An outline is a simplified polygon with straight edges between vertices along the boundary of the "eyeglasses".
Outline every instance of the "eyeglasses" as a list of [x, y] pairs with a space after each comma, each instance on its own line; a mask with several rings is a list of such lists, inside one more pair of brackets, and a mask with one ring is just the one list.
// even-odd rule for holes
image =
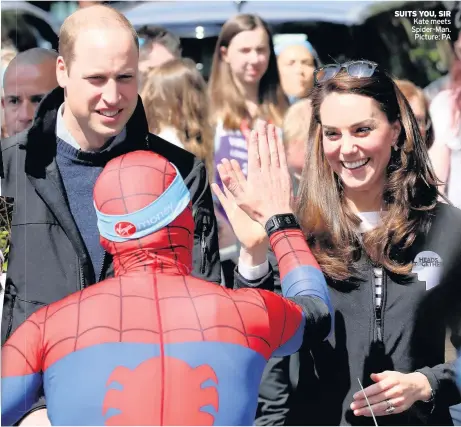
[[332, 79], [344, 68], [351, 77], [358, 78], [367, 78], [372, 76], [377, 68], [378, 64], [374, 62], [366, 60], [360, 60], [356, 61], [351, 61], [340, 64], [330, 64], [323, 66], [319, 68], [314, 71], [314, 81], [316, 84], [320, 84]]

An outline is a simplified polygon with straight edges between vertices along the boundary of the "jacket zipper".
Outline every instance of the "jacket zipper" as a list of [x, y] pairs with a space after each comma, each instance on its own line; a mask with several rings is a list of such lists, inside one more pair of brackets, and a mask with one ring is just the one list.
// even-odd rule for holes
[[376, 308], [376, 321], [377, 335], [378, 341], [382, 342], [382, 320], [381, 316], [382, 308]]
[[9, 314], [9, 318], [7, 330], [6, 335], [7, 340], [10, 337], [12, 329], [13, 321], [13, 312], [15, 304], [16, 296], [15, 294], [12, 298], [11, 308]]
[[24, 302], [31, 304], [44, 306], [48, 304], [46, 304], [38, 301], [32, 300], [28, 300], [22, 299], [16, 296], [15, 299], [16, 297], [19, 301]]
[[107, 256], [107, 252], [105, 250], [101, 266], [99, 273], [99, 274], [96, 279], [97, 279], [97, 282], [95, 283], [99, 283], [101, 281], [104, 268]]
[[374, 281], [373, 279], [375, 293], [374, 297], [374, 301], [376, 314], [375, 319], [375, 323], [377, 334], [377, 338], [379, 342], [383, 342], [383, 322], [382, 315], [384, 300], [384, 294], [386, 286], [386, 276], [384, 268], [380, 267], [382, 272], [381, 283], [381, 303], [379, 307], [376, 306], [376, 284], [375, 280], [374, 271], [373, 273]]
[[206, 255], [206, 246], [205, 233], [207, 230], [207, 221], [208, 217], [204, 215], [203, 220], [203, 224], [201, 238], [201, 265], [200, 270], [203, 275], [205, 273]]
[[[97, 279], [97, 284], [101, 280], [107, 256], [107, 252], [104, 252], [104, 254], [103, 258], [99, 272], [99, 275], [94, 279]], [[85, 288], [84, 275], [83, 268], [81, 263], [79, 259], [78, 261], [80, 274], [80, 290], [82, 290]]]
[[80, 290], [83, 290], [85, 288], [84, 279], [84, 275], [83, 268], [79, 260], [80, 279]]

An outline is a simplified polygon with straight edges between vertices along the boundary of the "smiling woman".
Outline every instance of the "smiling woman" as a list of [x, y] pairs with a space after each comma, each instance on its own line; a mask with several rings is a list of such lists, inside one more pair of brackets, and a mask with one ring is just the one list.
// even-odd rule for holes
[[[363, 394], [368, 397], [374, 413], [379, 416], [394, 416], [399, 424], [420, 424], [409, 409], [418, 404], [429, 415], [437, 401], [439, 408], [438, 422], [447, 417], [449, 404], [459, 398], [454, 389], [453, 370], [446, 380], [453, 392], [451, 397], [437, 386], [443, 374], [439, 369], [450, 371], [449, 365], [433, 366], [444, 361], [444, 328], [439, 326], [427, 346], [435, 348], [439, 356], [429, 360], [427, 354], [415, 357], [422, 343], [418, 338], [422, 332], [418, 303], [427, 290], [438, 283], [439, 271], [416, 272], [414, 262], [426, 250], [443, 260], [449, 255], [442, 252], [442, 236], [451, 228], [442, 222], [450, 219], [459, 224], [459, 213], [450, 208], [442, 209], [437, 203], [437, 184], [417, 122], [408, 103], [389, 75], [376, 64], [368, 61], [352, 61], [345, 64], [327, 65], [315, 71], [315, 86], [311, 96], [313, 112], [306, 158], [301, 184], [298, 214], [313, 252], [323, 271], [329, 278], [335, 307], [342, 321], [335, 332], [336, 351], [328, 344], [313, 355], [317, 363], [334, 363], [348, 367], [349, 374], [334, 372], [350, 384], [355, 384], [358, 377], [365, 382], [365, 393], [354, 392], [352, 387], [340, 386], [343, 391], [337, 396], [337, 404], [342, 406], [342, 418], [327, 423], [355, 424], [354, 417], [372, 415]], [[320, 374], [321, 391], [331, 390], [333, 376]], [[425, 314], [435, 324], [441, 324], [441, 318], [431, 317], [429, 309]], [[357, 325], [372, 325], [371, 333]], [[434, 278], [435, 284], [427, 278], [430, 272]], [[349, 356], [341, 362], [341, 354]], [[347, 343], [344, 349], [339, 343]]]
[[[386, 169], [391, 156], [390, 146], [396, 147], [397, 138], [400, 131], [400, 125], [398, 121], [390, 125], [386, 116], [372, 98], [354, 94], [343, 94], [333, 93], [326, 97], [320, 110], [324, 118], [323, 131], [323, 146], [325, 157], [334, 171], [342, 181], [349, 203], [358, 211], [380, 210], [383, 190], [386, 177]], [[342, 115], [336, 113], [341, 109]]]
[[[248, 158], [246, 143], [250, 131], [257, 119], [267, 120], [278, 126], [282, 124], [283, 116], [288, 106], [288, 102], [283, 92], [280, 82], [272, 38], [268, 25], [259, 16], [242, 14], [228, 20], [223, 26], [215, 48], [209, 84], [210, 106], [212, 113], [212, 121], [216, 128], [215, 139], [215, 163], [219, 163], [222, 158], [233, 158], [237, 160], [246, 174]], [[216, 181], [220, 182], [217, 172]]]
[[[289, 400], [289, 425], [365, 425], [373, 421], [360, 419], [375, 414], [378, 425], [453, 425], [448, 408], [461, 400], [456, 386], [453, 363], [444, 363], [445, 335], [444, 306], [437, 297], [423, 305], [426, 295], [438, 288], [446, 267], [453, 258], [453, 246], [461, 237], [455, 230], [461, 230], [461, 212], [452, 206], [437, 202], [437, 184], [417, 122], [409, 104], [392, 79], [378, 64], [363, 60], [325, 66], [315, 71], [315, 85], [310, 97], [313, 110], [296, 212], [310, 247], [326, 278], [335, 314], [334, 331], [326, 341], [299, 353], [299, 381]], [[280, 370], [270, 373], [279, 390], [289, 390], [289, 384], [281, 382]], [[261, 397], [265, 405], [277, 404], [273, 396], [279, 393], [273, 386], [273, 394], [266, 393]], [[460, 330], [453, 330], [452, 343], [461, 342]], [[273, 285], [265, 279], [259, 286], [269, 290]], [[266, 191], [263, 187], [257, 187], [255, 193]], [[360, 390], [358, 380], [363, 384], [364, 392]]]
[[[412, 269], [410, 264], [403, 265], [392, 258], [391, 250], [394, 245], [408, 246], [415, 238], [418, 230], [424, 229], [427, 225], [431, 209], [435, 207], [437, 195], [436, 181], [414, 116], [406, 100], [387, 74], [368, 61], [357, 61], [345, 65], [345, 69], [337, 70], [338, 64], [323, 67], [316, 72], [316, 85], [311, 95], [314, 119], [311, 125], [309, 143], [313, 148], [307, 152], [306, 163], [300, 193], [299, 215], [315, 246], [320, 263], [333, 278], [344, 279], [350, 276], [350, 270], [356, 248], [361, 245], [374, 262], [381, 263], [396, 273], [407, 273]], [[378, 216], [384, 223], [362, 240], [357, 233], [357, 214], [363, 212], [389, 212]], [[332, 218], [330, 211], [339, 213]], [[331, 230], [325, 235], [324, 229]]]

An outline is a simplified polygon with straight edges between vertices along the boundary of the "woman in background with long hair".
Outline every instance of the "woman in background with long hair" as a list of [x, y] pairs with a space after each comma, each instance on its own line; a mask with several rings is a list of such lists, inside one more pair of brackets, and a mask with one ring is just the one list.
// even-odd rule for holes
[[[214, 164], [225, 158], [235, 159], [246, 174], [248, 161], [247, 140], [251, 129], [259, 118], [281, 127], [284, 114], [289, 104], [281, 86], [271, 33], [266, 22], [256, 15], [240, 14], [228, 20], [222, 27], [214, 52], [210, 77], [208, 84], [212, 125], [214, 129]], [[233, 269], [238, 253], [231, 251], [227, 257], [230, 261], [225, 264], [228, 280], [233, 280]], [[230, 227], [225, 213], [216, 198], [217, 212]], [[215, 174], [215, 181], [220, 182], [219, 174]]]
[[149, 131], [176, 145], [189, 151], [205, 162], [209, 175], [213, 174], [213, 132], [210, 122], [206, 83], [192, 60], [183, 58], [172, 60], [152, 69], [148, 72], [140, 95], [143, 101], [149, 126]]
[[429, 112], [429, 104], [425, 96], [424, 91], [409, 80], [396, 80], [395, 82], [397, 86], [408, 101], [416, 119], [421, 135], [426, 143], [428, 150], [432, 147], [434, 140], [434, 133], [432, 123]]
[[[209, 178], [212, 179], [214, 173], [213, 154], [213, 129], [210, 119], [210, 108], [206, 84], [203, 77], [192, 60], [185, 58], [171, 60], [150, 70], [145, 76], [144, 83], [141, 93], [150, 131], [168, 141], [191, 152], [205, 163]], [[221, 251], [235, 246], [237, 242], [231, 227], [220, 211], [215, 209], [218, 224], [219, 244]], [[233, 277], [233, 265], [230, 269], [230, 273], [223, 265], [223, 277], [225, 282], [231, 282]], [[206, 227], [207, 223], [200, 226]]]
[[209, 83], [210, 106], [212, 114], [212, 121], [215, 127], [215, 163], [220, 161], [224, 157], [237, 159], [245, 173], [247, 166], [247, 158], [246, 139], [256, 120], [261, 119], [271, 122], [277, 126], [281, 126], [284, 114], [288, 106], [288, 101], [282, 91], [271, 34], [267, 24], [259, 16], [242, 14], [228, 20], [223, 26], [217, 42], [213, 58]]

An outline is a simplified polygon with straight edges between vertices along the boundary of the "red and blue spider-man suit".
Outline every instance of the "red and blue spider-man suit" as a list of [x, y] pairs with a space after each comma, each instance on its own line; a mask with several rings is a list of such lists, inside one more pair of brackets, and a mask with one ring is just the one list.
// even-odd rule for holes
[[2, 353], [2, 425], [14, 424], [30, 407], [40, 386], [44, 387], [50, 421], [58, 425], [251, 425], [254, 419], [261, 376], [267, 360], [273, 355], [285, 355], [298, 351], [304, 336], [309, 340], [322, 340], [328, 335], [332, 322], [330, 305], [324, 279], [300, 231], [294, 230], [275, 233], [270, 239], [279, 263], [284, 294], [293, 298], [285, 299], [273, 293], [256, 289], [230, 290], [191, 276], [194, 223], [187, 189], [173, 165], [155, 153], [138, 151], [117, 158], [109, 162], [95, 185], [94, 196], [102, 245], [114, 256], [115, 276], [41, 309], [29, 317], [4, 345]]

